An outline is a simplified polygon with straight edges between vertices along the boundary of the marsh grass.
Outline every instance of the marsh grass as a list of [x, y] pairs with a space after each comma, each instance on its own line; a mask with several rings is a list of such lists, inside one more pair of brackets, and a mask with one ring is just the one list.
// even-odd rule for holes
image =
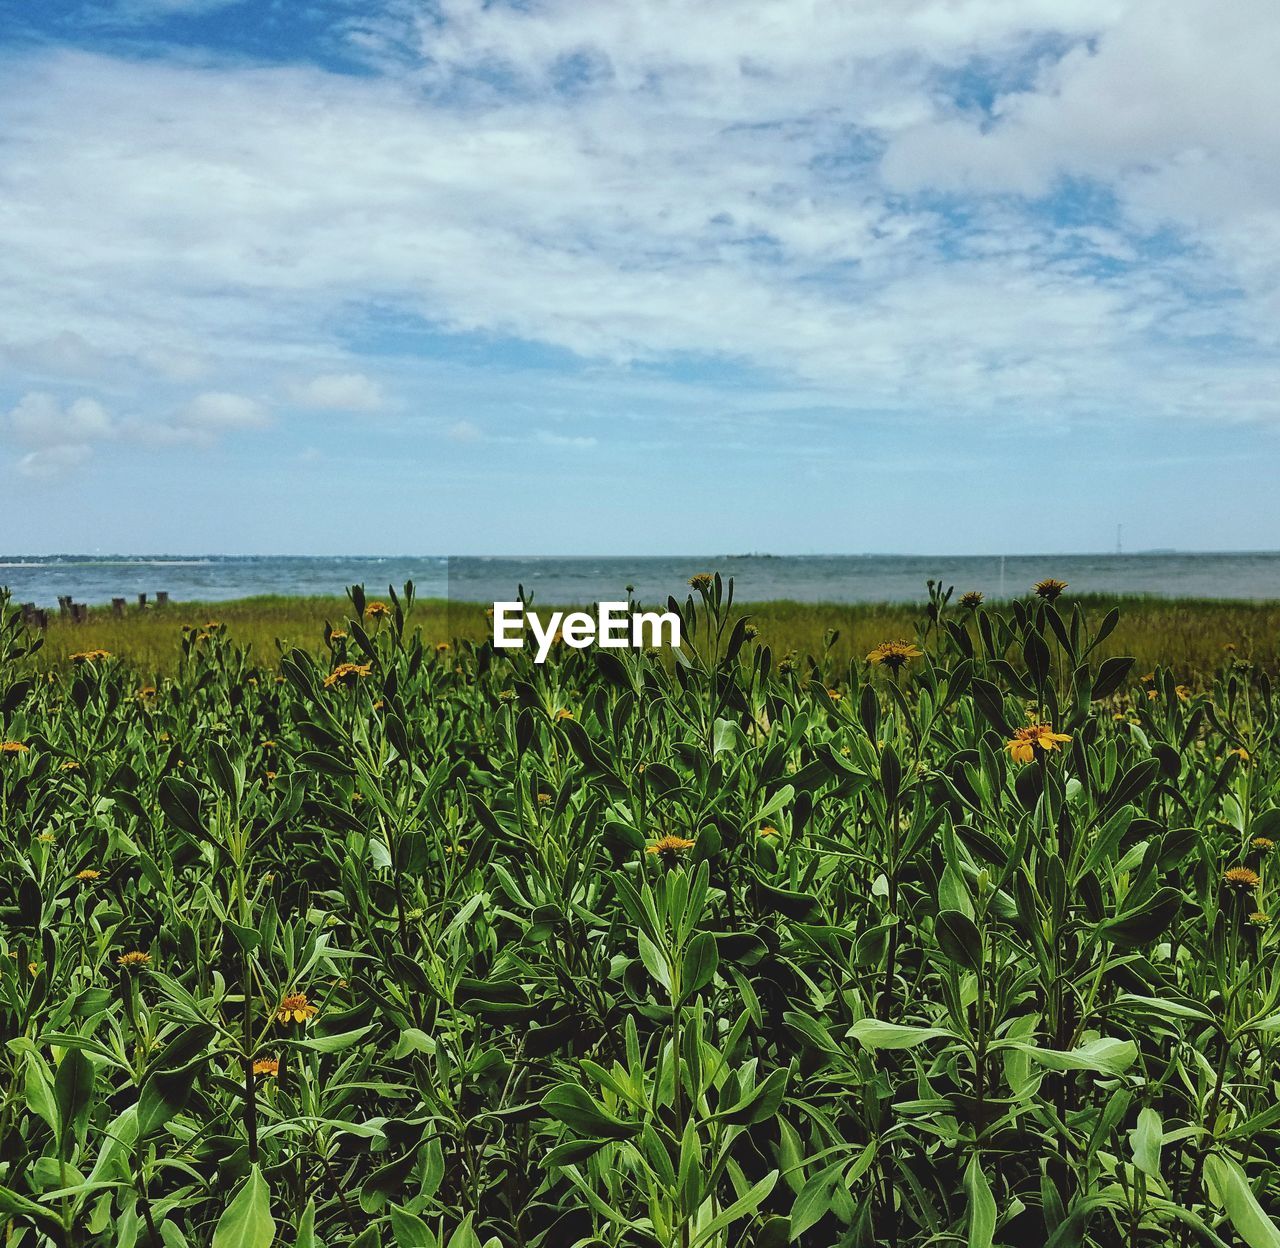
[[[40, 658], [45, 666], [66, 663], [72, 654], [101, 647], [154, 675], [170, 675], [177, 667], [183, 625], [199, 628], [211, 620], [221, 621], [233, 642], [250, 647], [254, 660], [271, 665], [295, 646], [314, 654], [322, 652], [325, 621], [337, 624], [349, 609], [345, 598], [271, 596], [214, 603], [176, 603], [162, 609], [130, 610], [123, 619], [116, 619], [108, 608], [92, 608], [88, 622], [78, 626], [57, 618], [51, 622]], [[1120, 623], [1103, 648], [1104, 655], [1133, 655], [1140, 673], [1164, 664], [1186, 682], [1204, 684], [1231, 652], [1273, 674], [1280, 670], [1280, 600], [1256, 602], [1094, 595], [1075, 598], [1090, 614], [1100, 616], [1116, 606], [1122, 611]], [[885, 637], [913, 637], [921, 612], [918, 604], [815, 604], [777, 601], [742, 605], [776, 655], [826, 655], [835, 668], [860, 660]], [[416, 618], [428, 643], [464, 638], [480, 642], [489, 632], [484, 605], [419, 599]]]

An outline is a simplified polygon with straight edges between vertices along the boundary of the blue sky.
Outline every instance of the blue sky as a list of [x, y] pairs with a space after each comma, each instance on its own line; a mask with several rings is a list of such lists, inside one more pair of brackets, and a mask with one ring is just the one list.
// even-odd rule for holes
[[368, 0], [54, 0], [0, 13], [0, 477], [5, 551], [579, 553], [718, 551], [1004, 553], [1109, 550], [1122, 523], [1127, 548], [1280, 549], [1275, 467], [1280, 460], [1280, 28], [1269, 2], [1008, 0]]

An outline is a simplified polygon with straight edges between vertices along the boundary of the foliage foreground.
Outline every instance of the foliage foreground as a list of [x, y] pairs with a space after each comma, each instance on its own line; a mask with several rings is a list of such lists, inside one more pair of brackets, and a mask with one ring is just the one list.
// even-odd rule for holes
[[732, 585], [702, 574], [681, 610], [686, 644], [678, 657], [559, 648], [547, 665], [469, 642], [431, 647], [409, 623], [413, 587], [378, 604], [352, 589], [350, 620], [325, 632], [323, 661], [293, 649], [278, 669], [255, 668], [218, 626], [186, 635], [179, 671], [154, 687], [101, 651], [64, 670], [38, 670], [34, 639], [0, 595], [0, 992], [5, 1080], [0, 1119], [0, 1208], [5, 1244], [516, 1248], [946, 1245], [1277, 1245], [1280, 997], [1270, 905], [1272, 840], [1279, 839], [1277, 700], [1266, 675], [1235, 661], [1201, 694], [1097, 652], [1117, 622], [1067, 607], [1056, 590], [995, 610], [934, 587], [917, 631], [851, 663], [776, 657], [732, 607]]

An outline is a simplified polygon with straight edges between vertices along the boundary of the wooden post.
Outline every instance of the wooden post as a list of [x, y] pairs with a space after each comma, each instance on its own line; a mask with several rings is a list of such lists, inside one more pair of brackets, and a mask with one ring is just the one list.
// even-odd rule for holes
[[49, 625], [49, 611], [42, 609], [37, 609], [35, 613], [35, 619], [37, 626], [43, 630], [47, 629]]
[[126, 598], [122, 597], [112, 597], [112, 608], [114, 616], [118, 618], [123, 618], [125, 614], [127, 602]]
[[73, 623], [80, 624], [87, 622], [87, 604], [79, 603], [72, 603], [71, 608]]
[[147, 593], [138, 593], [138, 603], [139, 609], [145, 609], [147, 602]]
[[72, 600], [70, 595], [61, 595], [58, 597], [59, 611], [60, 615], [65, 617], [71, 614]]
[[169, 605], [169, 591], [158, 591], [155, 596], [155, 605], [159, 608], [163, 608]]

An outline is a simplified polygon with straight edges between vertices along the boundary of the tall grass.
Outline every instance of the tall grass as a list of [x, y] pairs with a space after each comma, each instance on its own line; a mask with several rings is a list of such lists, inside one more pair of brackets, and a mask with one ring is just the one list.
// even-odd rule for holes
[[[154, 677], [176, 671], [183, 625], [197, 629], [216, 619], [237, 644], [248, 647], [257, 661], [274, 665], [282, 650], [299, 647], [317, 655], [322, 651], [324, 622], [341, 620], [348, 605], [344, 598], [259, 597], [219, 603], [177, 603], [163, 609], [130, 610], [122, 620], [104, 608], [91, 609], [88, 622], [77, 626], [55, 616], [47, 632], [41, 662], [48, 665], [64, 664], [73, 653], [100, 648], [119, 656]], [[1104, 653], [1132, 655], [1143, 673], [1161, 664], [1171, 667], [1185, 683], [1205, 682], [1231, 652], [1272, 673], [1280, 671], [1280, 603], [1138, 597], [1088, 596], [1077, 600], [1084, 610], [1100, 615], [1113, 608], [1121, 608], [1121, 623], [1105, 644]], [[746, 604], [741, 608], [759, 627], [762, 639], [778, 654], [827, 655], [839, 666], [863, 657], [883, 638], [914, 635], [920, 607], [897, 604], [808, 604], [780, 601]], [[422, 600], [417, 615], [427, 641], [483, 640], [490, 630], [483, 605]]]

